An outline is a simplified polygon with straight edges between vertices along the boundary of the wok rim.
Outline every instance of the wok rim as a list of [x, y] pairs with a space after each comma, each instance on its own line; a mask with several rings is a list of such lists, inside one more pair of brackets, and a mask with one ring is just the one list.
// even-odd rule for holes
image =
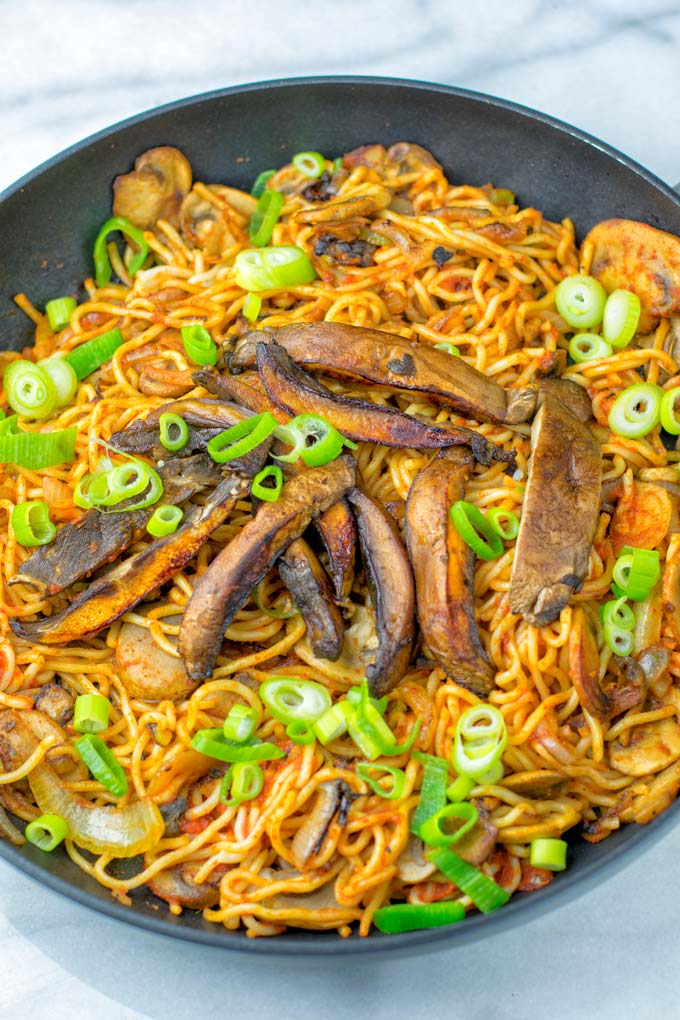
[[[364, 939], [354, 935], [344, 940], [333, 932], [311, 932], [295, 929], [291, 933], [269, 938], [249, 938], [241, 932], [228, 932], [216, 924], [213, 929], [189, 927], [163, 913], [156, 917], [113, 900], [103, 900], [67, 879], [47, 871], [38, 863], [25, 857], [21, 849], [0, 840], [0, 859], [48, 889], [102, 915], [131, 926], [182, 941], [249, 954], [289, 958], [367, 955], [402, 955], [428, 951], [441, 951], [506, 932], [585, 894], [594, 885], [606, 880], [630, 863], [637, 852], [649, 850], [677, 824], [680, 799], [676, 801], [650, 823], [639, 827], [620, 845], [610, 846], [604, 859], [590, 861], [576, 871], [566, 872], [541, 891], [514, 897], [495, 915], [472, 914], [462, 924], [386, 936], [375, 933]], [[202, 103], [234, 95], [293, 87], [338, 86], [372, 86], [448, 95], [521, 116], [576, 139], [621, 164], [680, 208], [680, 198], [672, 187], [640, 163], [599, 138], [567, 122], [527, 106], [481, 92], [448, 85], [407, 78], [353, 75], [323, 75], [273, 79], [239, 84], [188, 96], [145, 110], [99, 130], [43, 161], [0, 192], [0, 205], [29, 186], [44, 173], [93, 144], [153, 118]]]

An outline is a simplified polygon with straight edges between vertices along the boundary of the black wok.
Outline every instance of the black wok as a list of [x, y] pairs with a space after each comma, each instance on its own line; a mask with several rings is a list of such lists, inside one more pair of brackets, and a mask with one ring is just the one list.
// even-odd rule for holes
[[[0, 272], [0, 348], [19, 348], [31, 342], [32, 326], [10, 299], [22, 290], [39, 306], [53, 296], [71, 292], [91, 270], [90, 254], [98, 226], [110, 215], [112, 177], [129, 169], [138, 153], [155, 145], [174, 144], [190, 157], [196, 179], [224, 183], [248, 189], [259, 170], [286, 162], [296, 150], [315, 149], [333, 157], [366, 142], [412, 141], [433, 151], [454, 182], [487, 183], [512, 189], [524, 205], [534, 205], [552, 219], [573, 218], [580, 238], [596, 221], [615, 216], [632, 217], [680, 235], [680, 200], [671, 189], [633, 161], [586, 134], [546, 116], [509, 103], [454, 88], [395, 80], [345, 77], [287, 80], [237, 87], [174, 103], [101, 132], [44, 164], [0, 196], [0, 235], [4, 249]], [[677, 821], [680, 806], [677, 802], [647, 827], [627, 826], [598, 846], [575, 840], [570, 853], [570, 868], [543, 891], [517, 895], [494, 916], [473, 916], [457, 926], [394, 936], [343, 940], [334, 934], [292, 932], [274, 939], [253, 939], [212, 926], [190, 911], [177, 918], [147, 892], [134, 892], [132, 907], [121, 906], [104, 889], [74, 866], [63, 850], [47, 855], [29, 845], [18, 849], [0, 841], [0, 857], [51, 888], [108, 915], [154, 931], [198, 942], [263, 955], [317, 955], [434, 950], [477, 939], [516, 925], [605, 880], [633, 854], [648, 848]]]

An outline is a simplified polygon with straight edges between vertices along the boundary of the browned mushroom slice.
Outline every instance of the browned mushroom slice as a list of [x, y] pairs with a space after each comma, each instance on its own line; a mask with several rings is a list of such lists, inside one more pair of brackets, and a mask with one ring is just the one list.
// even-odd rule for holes
[[75, 702], [75, 697], [58, 682], [51, 682], [39, 688], [33, 703], [35, 709], [43, 713], [63, 727], [72, 719]]
[[610, 711], [609, 700], [600, 685], [600, 658], [596, 635], [592, 623], [582, 607], [574, 610], [569, 638], [569, 670], [571, 679], [578, 694], [581, 706], [598, 719], [607, 719]]
[[289, 415], [278, 407], [263, 390], [261, 381], [257, 373], [253, 372], [248, 373], [242, 377], [236, 377], [225, 373], [221, 374], [212, 369], [201, 369], [193, 373], [193, 378], [196, 383], [215, 395], [223, 399], [236, 401], [237, 404], [257, 414], [267, 412], [272, 413], [281, 423], [287, 423], [290, 419]]
[[239, 340], [229, 360], [231, 371], [252, 367], [257, 361], [257, 344], [274, 339], [297, 364], [307, 369], [324, 371], [401, 390], [425, 393], [436, 401], [452, 406], [459, 414], [481, 421], [525, 421], [533, 412], [536, 400], [535, 390], [520, 390], [506, 394], [502, 387], [461, 359], [453, 357], [446, 352], [391, 333], [334, 322], [296, 323], [277, 328], [249, 333]]
[[192, 173], [190, 163], [180, 150], [170, 146], [163, 146], [148, 150], [137, 158], [133, 172], [116, 177], [113, 184], [113, 215], [126, 218], [135, 225], [144, 229], [151, 228], [159, 218], [166, 219], [176, 227], [179, 223], [179, 211], [183, 200], [192, 187]]
[[663, 609], [673, 634], [678, 642], [680, 639], [680, 535], [673, 535], [667, 551], [663, 577], [662, 588]]
[[310, 375], [298, 367], [281, 346], [272, 341], [258, 344], [257, 359], [260, 377], [270, 398], [291, 414], [315, 413], [323, 417], [348, 438], [367, 441], [393, 447], [406, 448], [436, 449], [454, 445], [469, 445], [476, 459], [485, 464], [497, 459], [511, 458], [473, 430], [451, 425], [437, 425], [399, 411], [395, 408], [377, 405], [371, 402], [334, 394]]
[[329, 580], [318, 558], [305, 540], [300, 538], [290, 544], [279, 560], [278, 567], [280, 576], [300, 611], [307, 626], [307, 633], [311, 648], [316, 656], [333, 661], [337, 660], [341, 652], [344, 634], [343, 617], [334, 601]]
[[624, 219], [610, 219], [597, 224], [588, 234], [584, 243], [593, 245], [591, 274], [600, 280], [607, 291], [622, 288], [634, 291], [641, 300], [642, 309], [638, 332], [645, 333], [652, 331], [660, 316], [668, 316], [680, 311], [680, 238], [640, 222]]
[[553, 383], [549, 388], [541, 389], [541, 405], [532, 427], [532, 452], [510, 584], [510, 609], [535, 626], [545, 626], [556, 619], [572, 593], [580, 588], [587, 573], [589, 554], [598, 518], [601, 477], [601, 450], [589, 427], [580, 421], [559, 398], [557, 387]]
[[322, 783], [316, 788], [313, 808], [295, 834], [291, 848], [294, 864], [301, 872], [314, 867], [314, 859], [322, 853], [327, 838], [334, 838], [336, 842], [339, 835], [346, 822], [352, 798], [352, 790], [344, 780], [334, 779]]
[[[175, 456], [185, 456], [189, 453], [205, 449], [208, 440], [217, 433], [233, 426], [243, 419], [247, 413], [235, 404], [201, 398], [171, 401], [151, 412], [144, 420], [138, 419], [110, 437], [109, 443], [119, 450], [132, 453], [150, 453], [167, 458]], [[189, 430], [186, 445], [174, 453], [161, 446], [159, 421], [162, 414], [176, 414], [185, 421]]]
[[348, 497], [356, 515], [359, 540], [375, 613], [378, 644], [373, 661], [365, 670], [371, 694], [380, 698], [400, 683], [409, 665], [415, 633], [415, 592], [412, 572], [406, 552], [393, 521], [373, 499], [355, 488]]
[[[214, 194], [217, 202], [210, 201], [194, 189], [187, 194], [182, 203], [180, 213], [180, 222], [181, 232], [186, 240], [212, 257], [218, 257], [234, 246], [241, 229], [249, 217], [244, 217], [243, 214], [232, 209], [231, 204], [234, 200], [234, 189], [226, 189], [219, 185], [206, 185], [206, 189]], [[238, 204], [244, 209], [245, 205], [241, 197]]]
[[315, 524], [324, 545], [329, 563], [329, 569], [334, 585], [336, 597], [341, 600], [348, 598], [353, 584], [356, 541], [356, 528], [353, 516], [345, 500], [339, 502], [319, 516]]
[[[43, 591], [45, 595], [54, 595], [108, 563], [114, 560], [145, 532], [145, 527], [153, 512], [152, 508], [104, 514], [95, 509], [88, 511], [79, 520], [68, 523], [59, 529], [53, 542], [36, 550], [22, 565], [19, 572], [10, 580], [10, 584], [22, 583]], [[174, 460], [159, 468], [164, 487], [165, 500], [177, 505], [197, 493], [213, 486], [217, 477], [214, 465], [207, 456], [198, 455]]]
[[474, 553], [461, 537], [450, 518], [449, 509], [454, 502], [464, 498], [465, 486], [474, 463], [469, 451], [457, 449], [440, 453], [427, 467], [418, 473], [411, 486], [406, 506], [406, 539], [415, 578], [418, 618], [425, 643], [437, 662], [449, 676], [481, 697], [488, 695], [494, 684], [494, 672], [479, 638], [474, 611]]
[[355, 482], [355, 461], [345, 454], [328, 465], [299, 473], [285, 483], [278, 501], [261, 506], [256, 514], [220, 553], [197, 582], [184, 614], [180, 630], [179, 649], [191, 679], [204, 679], [210, 675], [223, 640], [225, 630], [235, 614], [287, 546], [302, 534], [312, 520], [343, 497]]
[[612, 767], [628, 775], [647, 776], [662, 770], [680, 758], [680, 727], [674, 718], [668, 718], [633, 727], [630, 733], [630, 740], [625, 746], [616, 741], [610, 747], [609, 760]]
[[171, 905], [175, 905], [194, 910], [202, 910], [218, 905], [220, 898], [219, 883], [207, 881], [200, 884], [196, 883], [191, 873], [192, 869], [189, 865], [179, 865], [159, 872], [150, 879], [147, 884], [154, 895]]
[[313, 224], [331, 222], [344, 222], [352, 218], [370, 216], [387, 207], [392, 198], [392, 191], [379, 185], [368, 185], [365, 193], [344, 199], [339, 199], [307, 206], [297, 212], [292, 218], [298, 223]]
[[183, 526], [174, 533], [155, 541], [142, 551], [103, 574], [84, 591], [63, 611], [35, 622], [13, 621], [12, 628], [20, 638], [50, 644], [62, 644], [88, 636], [106, 627], [158, 587], [165, 583], [193, 557], [206, 539], [225, 519], [239, 498], [247, 493], [249, 481], [239, 476], [224, 480], [218, 485], [204, 506], [192, 508], [187, 514]]

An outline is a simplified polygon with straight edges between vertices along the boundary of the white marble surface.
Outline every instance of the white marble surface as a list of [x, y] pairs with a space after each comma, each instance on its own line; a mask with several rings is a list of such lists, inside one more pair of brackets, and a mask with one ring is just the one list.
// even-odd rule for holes
[[[676, 125], [680, 96], [680, 4], [661, 0], [573, 0], [569, 2], [487, 0], [480, 4], [437, 0], [343, 0], [188, 2], [157, 0], [0, 0], [0, 188], [84, 135], [156, 104], [226, 85], [281, 76], [332, 73], [393, 75], [455, 84], [516, 100], [566, 119], [628, 152], [669, 182], [680, 181], [680, 135]], [[329, 1020], [356, 1014], [383, 1020], [445, 1016], [507, 1020], [546, 1015], [563, 1020], [677, 1018], [680, 989], [677, 871], [679, 829], [586, 898], [487, 943], [425, 959], [338, 965], [255, 965], [243, 958], [196, 948], [120, 926], [53, 895], [0, 864], [0, 1020], [61, 1020], [75, 1015], [100, 1020], [185, 1020], [196, 1016], [319, 1017]]]

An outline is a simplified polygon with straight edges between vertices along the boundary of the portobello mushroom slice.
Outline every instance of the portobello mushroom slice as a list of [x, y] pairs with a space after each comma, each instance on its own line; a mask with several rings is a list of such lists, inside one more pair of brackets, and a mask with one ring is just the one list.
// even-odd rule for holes
[[465, 487], [474, 463], [471, 454], [462, 448], [442, 452], [416, 476], [411, 486], [406, 505], [406, 540], [415, 579], [418, 618], [425, 643], [437, 662], [450, 677], [482, 698], [488, 695], [494, 684], [494, 672], [479, 638], [474, 611], [474, 553], [461, 537], [450, 518], [448, 510], [453, 503], [464, 498]]
[[340, 600], [348, 598], [353, 584], [356, 542], [356, 527], [353, 516], [346, 501], [341, 500], [317, 518], [315, 526], [321, 538], [328, 557], [331, 577], [334, 585], [336, 598]]
[[452, 425], [437, 425], [387, 406], [380, 406], [367, 401], [334, 394], [305, 371], [299, 368], [279, 344], [272, 340], [257, 345], [257, 361], [260, 377], [270, 398], [291, 414], [315, 413], [323, 417], [348, 438], [367, 441], [397, 448], [437, 449], [454, 445], [469, 445], [476, 459], [485, 465], [496, 459], [511, 459], [511, 455], [506, 454], [473, 430]]
[[[56, 594], [115, 559], [145, 533], [145, 528], [155, 508], [104, 513], [96, 509], [89, 510], [79, 519], [60, 528], [53, 542], [36, 550], [22, 565], [19, 572], [10, 579], [9, 584], [27, 584], [49, 596]], [[165, 501], [177, 505], [194, 495], [213, 486], [217, 477], [214, 463], [206, 456], [197, 455], [171, 461], [159, 468], [164, 487]]]
[[620, 287], [634, 291], [640, 299], [642, 308], [638, 332], [647, 334], [657, 325], [659, 317], [680, 313], [680, 238], [641, 222], [624, 219], [610, 219], [593, 226], [583, 243], [594, 246], [590, 273], [600, 280], [608, 292]]
[[183, 526], [172, 534], [156, 540], [142, 551], [110, 569], [96, 580], [63, 611], [35, 622], [13, 621], [11, 625], [15, 634], [24, 640], [50, 644], [61, 644], [86, 637], [106, 627], [158, 587], [165, 583], [194, 556], [207, 537], [223, 522], [240, 497], [247, 494], [249, 481], [241, 476], [233, 476], [221, 481], [204, 506], [192, 508], [187, 514]]
[[[425, 393], [434, 400], [452, 407], [463, 416], [486, 422], [517, 422], [527, 420], [533, 412], [536, 401], [536, 389], [508, 391], [461, 359], [453, 357], [445, 351], [387, 332], [335, 322], [295, 323], [281, 327], [248, 333], [238, 341], [228, 361], [231, 372], [237, 372], [256, 365], [258, 343], [274, 341], [283, 347], [295, 363], [308, 370], [316, 370], [403, 390]], [[525, 399], [527, 391], [531, 399]]]
[[563, 401], [558, 387], [553, 381], [549, 387], [540, 386], [540, 407], [532, 427], [532, 452], [511, 578], [509, 599], [511, 612], [521, 614], [531, 625], [544, 626], [556, 620], [572, 593], [580, 588], [587, 573], [589, 554], [598, 519], [601, 477], [601, 450], [588, 426], [577, 418]]
[[348, 496], [356, 517], [360, 545], [375, 613], [378, 644], [373, 661], [365, 670], [371, 695], [381, 697], [396, 687], [406, 672], [409, 664], [415, 635], [415, 593], [413, 576], [406, 551], [393, 521], [374, 500], [356, 488]]
[[[172, 401], [151, 412], [145, 420], [136, 420], [123, 430], [113, 434], [109, 441], [114, 448], [123, 452], [148, 454], [165, 459], [205, 450], [208, 441], [215, 435], [235, 425], [249, 415], [247, 411], [232, 403], [201, 398]], [[181, 450], [174, 452], [167, 449], [160, 443], [160, 416], [170, 413], [182, 418], [188, 426], [188, 440]]]
[[179, 636], [179, 650], [191, 679], [204, 679], [210, 676], [224, 637], [224, 631], [254, 588], [266, 574], [283, 551], [304, 532], [312, 520], [343, 497], [354, 484], [356, 466], [352, 457], [344, 455], [324, 467], [310, 469], [293, 476], [284, 485], [278, 501], [260, 506], [256, 514], [218, 555], [198, 581], [184, 613]]
[[195, 370], [192, 377], [195, 383], [202, 386], [211, 393], [225, 400], [234, 400], [241, 406], [257, 414], [267, 412], [272, 414], [282, 423], [286, 423], [290, 420], [289, 415], [275, 404], [264, 391], [259, 377], [256, 372], [250, 372], [241, 377], [235, 377], [226, 373], [221, 374], [212, 369], [206, 369]]
[[337, 660], [341, 653], [344, 635], [344, 627], [342, 615], [334, 600], [330, 582], [318, 558], [306, 541], [300, 537], [290, 544], [279, 560], [278, 567], [280, 576], [300, 611], [307, 626], [307, 633], [311, 648], [316, 656], [332, 661]]

